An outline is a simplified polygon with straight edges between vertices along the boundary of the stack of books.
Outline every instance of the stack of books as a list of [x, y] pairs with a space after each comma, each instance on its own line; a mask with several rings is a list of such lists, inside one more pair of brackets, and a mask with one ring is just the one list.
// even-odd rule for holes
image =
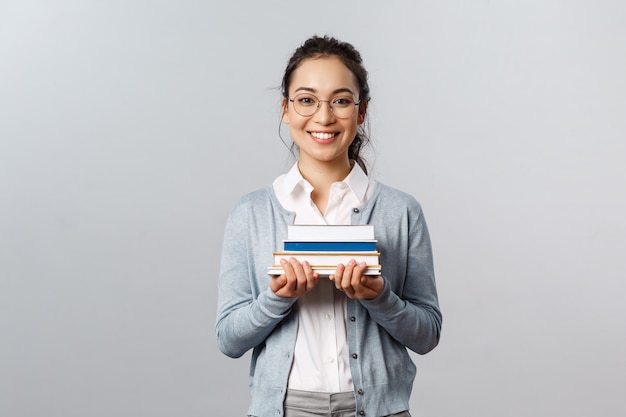
[[307, 261], [320, 276], [328, 276], [335, 273], [338, 264], [346, 264], [353, 258], [357, 263], [366, 262], [367, 266], [364, 275], [380, 275], [381, 267], [379, 260], [380, 254], [377, 250], [377, 241], [374, 236], [374, 225], [288, 225], [288, 232], [287, 239], [283, 241], [283, 251], [273, 252], [274, 264], [268, 268], [268, 275], [279, 275], [284, 273], [279, 260], [294, 258], [300, 262]]

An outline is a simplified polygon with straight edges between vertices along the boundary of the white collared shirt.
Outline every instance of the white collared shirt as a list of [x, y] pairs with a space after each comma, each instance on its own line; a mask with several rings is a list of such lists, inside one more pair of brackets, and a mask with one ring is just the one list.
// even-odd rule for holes
[[[346, 322], [346, 296], [335, 288], [334, 283], [323, 277], [316, 287], [298, 300], [299, 321], [293, 363], [288, 382], [289, 389], [334, 393], [353, 391], [352, 377], [350, 372]], [[326, 210], [323, 216], [311, 199], [312, 185], [303, 178], [296, 163], [287, 173], [280, 176], [272, 184], [279, 202], [288, 210], [296, 212], [294, 224], [350, 224], [352, 210], [361, 205], [370, 197], [375, 187], [357, 163], [343, 181], [332, 183]]]

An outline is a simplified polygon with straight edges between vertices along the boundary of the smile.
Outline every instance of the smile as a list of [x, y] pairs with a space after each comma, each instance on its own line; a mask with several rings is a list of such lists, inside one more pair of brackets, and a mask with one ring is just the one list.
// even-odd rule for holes
[[330, 139], [337, 135], [339, 133], [332, 133], [314, 132], [310, 132], [311, 135], [317, 139], [326, 140]]

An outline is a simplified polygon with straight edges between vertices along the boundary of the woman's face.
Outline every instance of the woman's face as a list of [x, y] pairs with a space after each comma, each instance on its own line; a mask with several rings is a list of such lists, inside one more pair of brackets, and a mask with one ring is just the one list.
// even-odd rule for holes
[[283, 100], [283, 122], [289, 125], [291, 137], [300, 150], [300, 163], [320, 162], [335, 164], [344, 164], [348, 162], [348, 149], [356, 134], [358, 125], [363, 123], [365, 114], [364, 110], [360, 113], [360, 106], [355, 106], [351, 115], [346, 118], [339, 118], [331, 111], [328, 101], [332, 103], [335, 98], [349, 98], [354, 104], [360, 100], [358, 84], [354, 74], [343, 64], [339, 58], [330, 56], [304, 60], [293, 73], [288, 93], [290, 101], [300, 94], [314, 95], [320, 100], [319, 107], [313, 115], [303, 116], [295, 111], [294, 102]]

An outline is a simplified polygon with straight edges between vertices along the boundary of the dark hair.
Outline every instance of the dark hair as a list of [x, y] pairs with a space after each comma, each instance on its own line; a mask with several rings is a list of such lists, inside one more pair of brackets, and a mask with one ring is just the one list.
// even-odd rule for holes
[[[299, 67], [304, 60], [313, 58], [335, 56], [340, 59], [345, 66], [353, 73], [357, 80], [361, 105], [358, 111], [363, 111], [366, 102], [370, 101], [370, 91], [368, 83], [368, 73], [364, 67], [360, 53], [349, 43], [340, 41], [332, 37], [326, 36], [313, 36], [305, 41], [300, 47], [296, 49], [287, 64], [281, 84], [282, 94], [284, 98], [288, 98], [289, 89], [294, 71]], [[360, 153], [363, 145], [369, 144], [370, 141], [363, 124], [358, 126], [356, 135], [348, 150], [348, 157], [356, 161], [363, 170], [367, 173], [364, 157]]]

